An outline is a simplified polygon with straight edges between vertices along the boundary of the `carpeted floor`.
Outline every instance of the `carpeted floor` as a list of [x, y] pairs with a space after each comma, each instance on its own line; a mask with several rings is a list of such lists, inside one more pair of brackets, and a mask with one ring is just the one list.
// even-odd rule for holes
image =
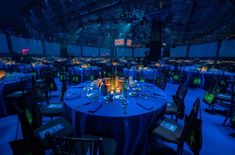
[[[193, 103], [197, 97], [200, 97], [201, 101], [202, 116], [203, 124], [203, 144], [202, 148], [200, 152], [201, 155], [234, 155], [235, 138], [229, 135], [234, 134], [235, 130], [230, 127], [229, 123], [223, 127], [222, 123], [224, 119], [224, 116], [216, 114], [210, 114], [204, 111], [208, 107], [202, 100], [204, 94], [204, 90], [198, 88], [194, 88], [190, 89], [185, 99], [186, 113], [189, 113], [192, 107]], [[15, 139], [16, 133], [17, 119], [16, 114], [12, 116], [4, 117], [0, 118], [0, 154], [7, 155], [11, 155], [12, 153], [9, 144], [9, 142]], [[178, 86], [177, 84], [168, 83], [166, 88], [166, 92], [169, 100], [171, 100], [171, 95], [175, 93]], [[192, 154], [188, 146], [186, 144], [184, 147], [184, 154]], [[59, 95], [60, 89], [52, 94], [54, 95]], [[57, 80], [58, 89], [61, 87], [61, 83]], [[171, 144], [166, 144], [174, 149], [176, 147]], [[22, 137], [19, 129], [18, 138]], [[154, 154], [159, 151], [155, 148]], [[183, 124], [183, 121], [179, 121], [179, 123]], [[58, 100], [58, 96], [57, 98], [53, 99]]]

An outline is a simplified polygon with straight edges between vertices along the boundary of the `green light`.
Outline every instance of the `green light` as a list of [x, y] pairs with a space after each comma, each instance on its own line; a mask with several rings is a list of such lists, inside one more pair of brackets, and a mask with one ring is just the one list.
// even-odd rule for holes
[[175, 80], [179, 80], [179, 76], [177, 75], [173, 75], [173, 79]]
[[32, 115], [27, 109], [25, 112], [25, 113], [29, 123], [31, 125], [33, 120]]
[[193, 82], [194, 85], [200, 85], [201, 83], [201, 79], [199, 78], [195, 78]]
[[94, 79], [94, 75], [90, 75], [90, 80], [93, 81]]
[[206, 93], [204, 97], [204, 101], [205, 101], [210, 104], [213, 102], [215, 95], [213, 94], [211, 94], [207, 92]]
[[145, 79], [144, 78], [140, 78], [140, 82], [145, 82]]

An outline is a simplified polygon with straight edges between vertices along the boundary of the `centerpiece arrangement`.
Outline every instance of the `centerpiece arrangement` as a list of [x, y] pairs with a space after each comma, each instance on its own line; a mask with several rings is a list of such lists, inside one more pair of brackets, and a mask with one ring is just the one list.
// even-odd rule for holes
[[125, 78], [119, 78], [119, 76], [115, 75], [111, 75], [108, 77], [104, 78], [100, 78], [94, 81], [95, 84], [101, 89], [101, 93], [103, 96], [107, 96], [109, 94], [121, 94], [126, 95], [128, 89], [131, 88], [135, 87], [137, 83], [137, 81], [133, 81], [132, 77], [129, 77], [128, 81], [125, 80]]
[[86, 68], [90, 67], [90, 64], [87, 64], [85, 63], [81, 65], [81, 68]]
[[5, 70], [0, 70], [0, 80], [4, 78], [6, 75], [6, 74]]
[[208, 67], [206, 66], [202, 66], [200, 70], [202, 72], [206, 72], [208, 69]]

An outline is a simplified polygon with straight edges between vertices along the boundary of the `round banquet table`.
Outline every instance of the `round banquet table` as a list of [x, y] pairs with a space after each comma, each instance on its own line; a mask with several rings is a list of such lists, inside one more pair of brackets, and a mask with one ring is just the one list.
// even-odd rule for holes
[[[89, 134], [89, 135], [93, 135], [107, 137], [115, 139], [117, 144], [117, 150], [116, 154], [123, 155], [146, 154], [148, 131], [152, 126], [157, 119], [162, 108], [166, 108], [165, 99], [166, 95], [163, 91], [154, 85], [145, 83], [137, 84], [137, 87], [128, 89], [127, 97], [123, 99], [123, 95], [113, 95], [113, 101], [107, 101], [105, 96], [100, 95], [100, 89], [96, 87], [90, 87], [91, 83], [86, 82], [69, 88], [64, 97], [65, 109], [65, 114], [71, 122], [73, 127], [73, 132], [76, 137]], [[132, 93], [138, 89], [141, 89], [137, 96]], [[89, 91], [84, 91], [89, 89], [87, 88], [93, 88]], [[96, 96], [96, 98], [92, 97], [89, 96]]]
[[[179, 68], [183, 73], [187, 77], [185, 83], [187, 86], [189, 83], [189, 79], [191, 78], [200, 77], [202, 81], [200, 87], [205, 89], [208, 84], [207, 80], [212, 78], [221, 79], [222, 77], [226, 79], [229, 79], [235, 76], [235, 73], [221, 70], [216, 69], [205, 71], [199, 71], [197, 68], [197, 66], [179, 66]], [[172, 66], [171, 65], [170, 70], [172, 70], [175, 68]]]

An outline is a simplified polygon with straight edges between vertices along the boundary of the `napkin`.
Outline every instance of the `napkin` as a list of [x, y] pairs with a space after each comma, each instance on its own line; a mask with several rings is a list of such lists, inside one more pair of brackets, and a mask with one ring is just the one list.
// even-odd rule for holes
[[146, 110], [148, 110], [148, 111], [153, 109], [153, 106], [151, 104], [143, 102], [137, 102], [136, 104]]
[[90, 113], [94, 113], [98, 111], [103, 105], [102, 103], [96, 103], [95, 105], [94, 103], [92, 107], [89, 108], [91, 109], [87, 111]]

